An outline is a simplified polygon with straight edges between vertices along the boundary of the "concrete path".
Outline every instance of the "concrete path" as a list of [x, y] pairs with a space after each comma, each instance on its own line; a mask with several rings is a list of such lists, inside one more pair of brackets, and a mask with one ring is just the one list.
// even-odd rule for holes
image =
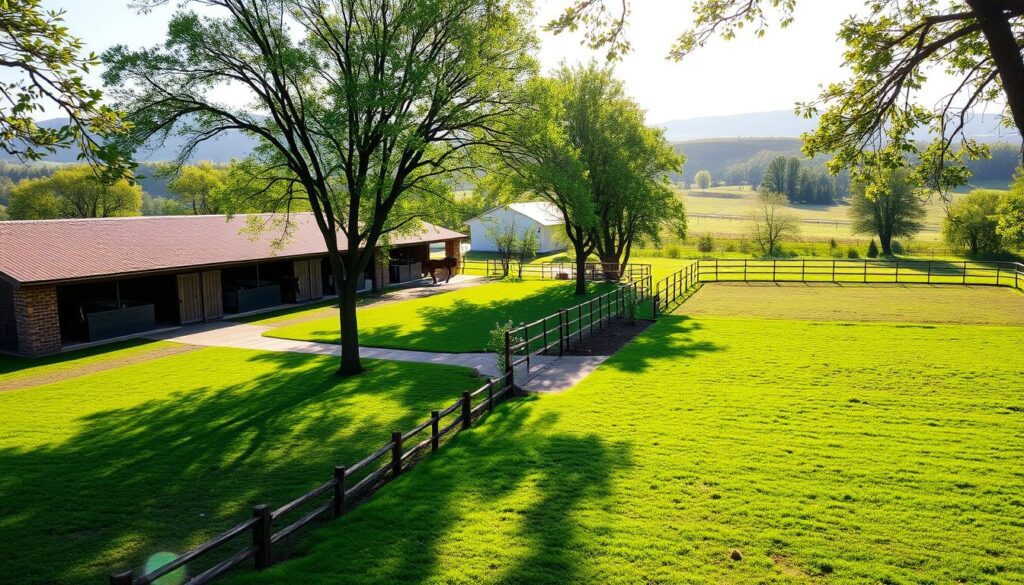
[[[221, 321], [184, 327], [152, 334], [146, 338], [185, 344], [192, 346], [223, 347], [255, 350], [341, 356], [341, 346], [333, 344], [266, 337], [261, 334], [273, 327]], [[515, 372], [518, 385], [528, 391], [555, 392], [567, 389], [585, 377], [607, 358], [603, 356], [568, 356], [561, 358], [550, 356], [538, 356], [531, 359], [531, 371], [525, 372], [525, 366]], [[441, 353], [365, 347], [360, 347], [360, 356], [366, 358], [450, 365], [469, 367], [490, 378], [497, 378], [498, 372], [494, 355], [489, 353]]]

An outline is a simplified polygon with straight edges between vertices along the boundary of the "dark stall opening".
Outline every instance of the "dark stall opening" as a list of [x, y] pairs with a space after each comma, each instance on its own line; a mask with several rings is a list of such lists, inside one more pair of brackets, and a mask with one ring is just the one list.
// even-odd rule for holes
[[221, 272], [223, 292], [223, 306], [226, 313], [244, 313], [280, 305], [283, 301], [286, 284], [291, 275], [288, 264], [284, 262], [268, 262], [225, 268]]
[[60, 327], [63, 342], [91, 342], [144, 332], [176, 324], [178, 316], [176, 279], [172, 274], [57, 286]]
[[400, 283], [413, 281], [422, 278], [423, 272], [423, 262], [430, 258], [429, 244], [394, 248], [389, 251], [389, 279], [391, 283]]

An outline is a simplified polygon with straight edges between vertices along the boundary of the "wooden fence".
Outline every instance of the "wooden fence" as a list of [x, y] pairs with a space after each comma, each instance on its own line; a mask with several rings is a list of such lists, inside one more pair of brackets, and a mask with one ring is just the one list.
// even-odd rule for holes
[[525, 364], [528, 371], [533, 357], [544, 354], [561, 356], [570, 349], [571, 343], [604, 329], [613, 318], [624, 316], [631, 307], [639, 312], [641, 303], [652, 298], [653, 282], [650, 274], [617, 287], [611, 291], [529, 323], [524, 324], [506, 333], [506, 366], [513, 369]]
[[[589, 262], [584, 265], [584, 278], [589, 281], [616, 282], [641, 280], [651, 275], [651, 265], [630, 263], [623, 268], [617, 264]], [[523, 264], [522, 278], [532, 278], [562, 280], [575, 280], [578, 268], [575, 262], [541, 262], [537, 263]], [[483, 276], [504, 276], [504, 269], [500, 260], [494, 259], [485, 260], [463, 260], [459, 268], [463, 274]], [[518, 276], [518, 267], [513, 263], [509, 268], [509, 276]]]
[[265, 505], [254, 506], [251, 517], [156, 569], [142, 574], [125, 571], [110, 575], [110, 585], [147, 585], [202, 558], [222, 557], [207, 568], [187, 579], [186, 585], [199, 585], [208, 583], [251, 560], [253, 569], [262, 570], [274, 564], [274, 548], [282, 541], [319, 519], [340, 517], [383, 485], [398, 476], [425, 455], [438, 449], [446, 436], [471, 427], [483, 414], [491, 411], [497, 402], [508, 396], [514, 385], [514, 373], [509, 367], [502, 375], [473, 392], [464, 392], [461, 398], [445, 409], [431, 412], [430, 418], [406, 432], [392, 432], [390, 441], [360, 461], [350, 466], [335, 466], [332, 477], [311, 491], [275, 509]]
[[795, 259], [703, 259], [697, 260], [657, 283], [654, 288], [654, 305], [661, 311], [667, 310], [695, 285], [704, 282], [764, 282], [849, 283], [949, 284], [1005, 286], [1024, 290], [1024, 264], [1011, 262], [912, 260]]

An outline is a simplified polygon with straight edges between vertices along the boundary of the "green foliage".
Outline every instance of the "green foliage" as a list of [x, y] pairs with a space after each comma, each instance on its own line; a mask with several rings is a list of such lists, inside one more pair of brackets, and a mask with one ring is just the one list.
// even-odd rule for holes
[[698, 241], [697, 248], [700, 252], [707, 254], [712, 252], [715, 248], [715, 243], [713, 237], [709, 234], [704, 234], [699, 237]]
[[846, 255], [848, 259], [859, 259], [860, 255], [857, 249], [853, 247], [849, 247]]
[[795, 236], [799, 231], [799, 227], [795, 217], [788, 209], [788, 199], [783, 193], [763, 192], [759, 195], [757, 208], [752, 212], [752, 231], [751, 238], [758, 247], [763, 255], [773, 257], [781, 253], [781, 243], [788, 238]]
[[879, 258], [879, 249], [873, 237], [868, 244], [866, 256], [869, 258], [874, 259]]
[[1005, 194], [997, 209], [997, 234], [1007, 247], [1024, 249], [1024, 175], [1020, 175], [1014, 182], [1009, 192]]
[[[95, 54], [83, 54], [82, 42], [72, 35], [63, 22], [64, 10], [46, 10], [40, 0], [3, 0], [0, 4], [0, 70], [3, 74], [0, 84], [0, 151], [21, 160], [37, 160], [61, 148], [76, 146], [81, 150], [80, 158], [99, 164], [107, 180], [125, 177], [132, 165], [130, 159], [104, 139], [120, 133], [125, 129], [123, 115], [102, 104], [102, 93], [87, 86], [84, 77], [99, 61]], [[68, 124], [55, 128], [39, 127], [33, 119], [49, 107], [54, 107], [69, 118]]]
[[697, 172], [694, 178], [695, 187], [699, 189], [707, 189], [711, 187], [712, 183], [712, 177], [711, 173], [706, 170], [702, 170]]
[[77, 165], [62, 168], [49, 177], [23, 180], [11, 189], [9, 212], [12, 219], [92, 218], [140, 215], [142, 206], [142, 188], [122, 178], [108, 184], [106, 178], [98, 177], [89, 166]]
[[670, 245], [665, 248], [665, 255], [669, 258], [676, 259], [680, 258], [681, 254], [681, 250], [679, 246], [675, 245]]
[[225, 213], [231, 208], [230, 193], [226, 186], [227, 177], [229, 172], [228, 168], [215, 165], [205, 160], [195, 165], [183, 166], [174, 173], [166, 188], [177, 200], [181, 207], [196, 215], [204, 215]]
[[[516, 325], [511, 319], [503, 323], [495, 323], [495, 327], [490, 330], [486, 347], [486, 351], [494, 355], [496, 371], [500, 373], [505, 371], [506, 365], [505, 361], [506, 343], [506, 335], [521, 325]], [[516, 347], [525, 342], [521, 336], [514, 335], [509, 334], [508, 343], [511, 347]]]
[[1003, 192], [988, 190], [976, 190], [957, 201], [951, 206], [943, 223], [942, 231], [945, 242], [952, 248], [959, 251], [965, 251], [972, 256], [997, 253], [1002, 250], [1002, 240], [998, 231], [999, 219], [998, 210], [1003, 197]]
[[871, 180], [863, 179], [852, 184], [850, 213], [854, 233], [876, 235], [881, 242], [882, 254], [892, 255], [892, 238], [903, 237], [912, 237], [924, 227], [925, 209], [913, 178], [906, 170], [899, 169], [891, 171], [883, 171], [880, 177], [875, 177]]

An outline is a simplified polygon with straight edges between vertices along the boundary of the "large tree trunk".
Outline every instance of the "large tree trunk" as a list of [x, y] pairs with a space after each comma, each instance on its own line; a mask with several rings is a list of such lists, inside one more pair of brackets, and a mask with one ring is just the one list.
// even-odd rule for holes
[[892, 237], [890, 234], [884, 233], [880, 233], [879, 236], [880, 241], [883, 255], [890, 256], [892, 255], [892, 246], [891, 248]]
[[587, 291], [586, 282], [586, 263], [588, 254], [578, 246], [576, 248], [576, 280], [575, 295], [585, 295]]
[[344, 376], [354, 375], [363, 371], [359, 353], [359, 336], [356, 312], [357, 308], [357, 292], [358, 275], [348, 275], [343, 284], [343, 292], [339, 299], [341, 347], [342, 352], [338, 374]]
[[[989, 51], [998, 72], [1010, 111], [1017, 129], [1024, 134], [1024, 60], [1021, 55], [1021, 50], [1015, 37], [1009, 20], [1003, 11], [1008, 3], [991, 0], [966, 0], [968, 4], [977, 16], [984, 36], [989, 46]], [[1022, 153], [1024, 153], [1024, 143], [1022, 143]]]

